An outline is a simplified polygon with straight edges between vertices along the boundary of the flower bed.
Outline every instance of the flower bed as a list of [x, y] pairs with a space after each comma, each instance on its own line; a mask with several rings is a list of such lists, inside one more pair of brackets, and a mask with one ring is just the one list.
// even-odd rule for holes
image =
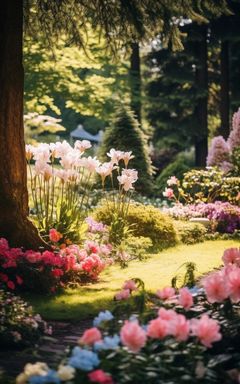
[[20, 248], [10, 248], [6, 239], [1, 238], [0, 241], [0, 285], [11, 290], [31, 290], [31, 292], [55, 292], [58, 288], [67, 286], [70, 284], [80, 284], [84, 282], [96, 280], [105, 267], [113, 262], [110, 256], [112, 246], [104, 244], [99, 244], [94, 241], [86, 241], [81, 249], [78, 245], [72, 245], [66, 246], [62, 249], [57, 249], [50, 251], [42, 251], [44, 252], [29, 250], [25, 251]]
[[[239, 331], [240, 291], [240, 249], [229, 249], [224, 252], [223, 259], [225, 265], [220, 271], [214, 272], [202, 280], [202, 289], [194, 289], [195, 294], [185, 287], [176, 292], [174, 288], [169, 287], [159, 290], [155, 296], [148, 297], [143, 283], [137, 279], [125, 282], [120, 292], [116, 295], [117, 305], [115, 316], [108, 311], [102, 312], [94, 319], [93, 327], [85, 331], [79, 341], [79, 345], [72, 349], [56, 370], [50, 368], [44, 363], [27, 364], [23, 372], [17, 377], [17, 384], [63, 383], [81, 383], [126, 384], [147, 383], [151, 384], [162, 383], [230, 383], [239, 382], [240, 372], [240, 335]], [[139, 311], [135, 310], [135, 315], [128, 318], [128, 311], [133, 302], [138, 303]], [[119, 319], [116, 313], [122, 313]]]
[[47, 326], [46, 322], [42, 320], [40, 315], [34, 315], [31, 307], [28, 306], [20, 297], [16, 296], [10, 292], [5, 292], [4, 290], [0, 290], [0, 348], [27, 346], [34, 344], [42, 335], [47, 334], [47, 335], [51, 334], [51, 328]]
[[221, 233], [232, 233], [236, 230], [240, 230], [240, 208], [232, 204], [225, 202], [217, 201], [213, 203], [207, 203], [191, 204], [185, 205], [178, 203], [170, 208], [165, 208], [164, 211], [169, 214], [176, 219], [187, 219], [195, 217], [205, 217], [209, 219], [212, 223], [212, 229]]

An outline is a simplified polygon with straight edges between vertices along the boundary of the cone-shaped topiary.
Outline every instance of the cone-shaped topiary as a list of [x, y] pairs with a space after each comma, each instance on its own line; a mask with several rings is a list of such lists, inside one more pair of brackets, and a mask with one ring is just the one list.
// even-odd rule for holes
[[149, 193], [152, 188], [152, 169], [150, 157], [148, 151], [147, 142], [144, 134], [141, 130], [138, 122], [133, 113], [128, 106], [118, 105], [115, 112], [111, 125], [106, 130], [104, 136], [103, 141], [99, 150], [99, 158], [103, 161], [110, 161], [106, 154], [112, 148], [123, 151], [132, 151], [134, 156], [129, 165], [130, 168], [135, 168], [139, 173], [139, 178], [135, 186], [136, 190], [145, 193]]

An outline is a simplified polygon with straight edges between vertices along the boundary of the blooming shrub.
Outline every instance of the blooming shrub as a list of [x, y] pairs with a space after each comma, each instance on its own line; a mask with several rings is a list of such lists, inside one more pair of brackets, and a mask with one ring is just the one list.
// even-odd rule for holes
[[[225, 167], [224, 171], [225, 170], [227, 171], [231, 169], [230, 158], [230, 149], [228, 144], [224, 139], [222, 136], [217, 136], [212, 139], [207, 159], [207, 166], [219, 166], [220, 168]], [[228, 164], [228, 169], [226, 168], [227, 166]]]
[[209, 167], [204, 170], [192, 170], [186, 173], [181, 183], [177, 178], [174, 184], [173, 181], [174, 175], [167, 182], [167, 186], [163, 192], [163, 196], [175, 202], [188, 203], [198, 203], [202, 202], [209, 203], [219, 200], [229, 202], [233, 204], [239, 204], [238, 194], [240, 187], [240, 177], [230, 177], [224, 174], [224, 172], [215, 167]]
[[58, 288], [66, 286], [70, 284], [80, 284], [88, 280], [96, 280], [105, 267], [113, 262], [110, 256], [111, 252], [111, 246], [107, 244], [99, 244], [93, 241], [86, 241], [81, 249], [78, 245], [66, 246], [60, 250], [44, 251], [43, 252], [30, 250], [25, 251], [19, 248], [10, 248], [6, 239], [1, 238], [0, 241], [0, 284], [5, 287], [12, 290], [29, 290], [37, 292], [55, 292]]
[[51, 334], [51, 328], [47, 326], [46, 322], [42, 320], [40, 315], [34, 315], [32, 309], [19, 297], [9, 292], [0, 289], [0, 348], [16, 346], [17, 347], [31, 345], [35, 343], [39, 338], [41, 336], [45, 334]]
[[[17, 377], [17, 384], [55, 383], [68, 382], [75, 383], [86, 382], [127, 384], [146, 383], [155, 384], [159, 382], [178, 384], [188, 383], [198, 383], [211, 384], [220, 382], [224, 384], [232, 383], [232, 376], [234, 371], [236, 377], [240, 375], [239, 325], [240, 281], [240, 252], [237, 248], [225, 251], [223, 259], [226, 265], [222, 270], [204, 278], [204, 288], [193, 294], [186, 286], [177, 292], [168, 286], [156, 296], [148, 296], [148, 305], [145, 311], [135, 311], [135, 315], [129, 317], [124, 309], [129, 297], [147, 296], [143, 285], [137, 284], [135, 280], [125, 282], [121, 290], [129, 292], [117, 305], [122, 305], [121, 320], [108, 311], [100, 313], [94, 321], [94, 327], [85, 331], [79, 341], [79, 346], [74, 347], [70, 353], [56, 370], [52, 370], [47, 366], [40, 363], [25, 367], [24, 372]], [[221, 278], [224, 284], [218, 289]], [[66, 373], [63, 379], [61, 375], [62, 371]]]
[[176, 219], [187, 219], [195, 217], [205, 217], [209, 219], [212, 223], [213, 229], [221, 233], [232, 233], [236, 230], [240, 230], [240, 208], [229, 203], [225, 202], [216, 201], [215, 203], [208, 203], [191, 204], [187, 205], [177, 204], [171, 208], [165, 208], [164, 211], [169, 214]]

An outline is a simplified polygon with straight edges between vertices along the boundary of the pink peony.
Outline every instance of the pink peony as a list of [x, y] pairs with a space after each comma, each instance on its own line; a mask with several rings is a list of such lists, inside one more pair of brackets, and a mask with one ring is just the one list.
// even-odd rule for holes
[[145, 345], [147, 337], [145, 332], [141, 327], [138, 322], [139, 321], [134, 321], [128, 322], [130, 321], [125, 321], [125, 323], [121, 329], [120, 333], [120, 337], [123, 345], [127, 346], [132, 352], [137, 352]]
[[160, 299], [165, 300], [166, 300], [174, 296], [175, 294], [175, 289], [171, 287], [166, 287], [161, 290], [158, 290], [156, 294]]
[[240, 301], [240, 268], [236, 268], [234, 269], [228, 273], [227, 277], [230, 293], [230, 297], [233, 302], [236, 303]]
[[51, 242], [57, 242], [64, 236], [61, 233], [56, 230], [57, 229], [52, 228], [51, 230], [50, 228], [49, 234], [49, 238]]
[[151, 320], [149, 323], [147, 330], [147, 335], [152, 338], [157, 339], [162, 339], [168, 335], [168, 323], [167, 321], [160, 318], [156, 318], [158, 319]]
[[164, 308], [160, 308], [158, 312], [158, 315], [161, 319], [169, 321], [173, 320], [177, 317], [177, 313], [173, 310], [168, 310]]
[[169, 323], [169, 334], [170, 334], [176, 338], [176, 340], [181, 341], [185, 341], [188, 339], [190, 330], [190, 324], [189, 322], [184, 315], [179, 314], [173, 319]]
[[193, 335], [197, 337], [204, 346], [208, 347], [212, 347], [212, 343], [221, 340], [222, 336], [220, 332], [219, 333], [220, 328], [218, 322], [215, 320], [211, 319], [208, 315], [204, 314], [200, 319], [193, 319], [191, 322], [191, 330]]
[[240, 266], [240, 249], [236, 248], [228, 248], [230, 249], [226, 249], [224, 252], [222, 259], [225, 265], [230, 264], [238, 264], [236, 265]]
[[179, 297], [178, 301], [180, 305], [184, 307], [186, 310], [190, 309], [191, 306], [193, 306], [193, 299], [192, 295], [188, 289], [184, 287], [185, 288], [180, 289], [179, 292]]
[[174, 197], [174, 193], [172, 188], [165, 188], [165, 191], [163, 192], [163, 196], [169, 199], [170, 199]]
[[92, 327], [94, 328], [87, 329], [84, 333], [82, 337], [81, 337], [79, 341], [81, 344], [92, 345], [96, 342], [100, 341], [102, 340], [102, 336], [100, 331], [96, 327]]
[[124, 300], [128, 299], [130, 296], [130, 290], [128, 289], [124, 289], [122, 290], [115, 295], [115, 298], [117, 301]]
[[125, 281], [125, 282], [122, 288], [125, 290], [127, 289], [131, 291], [137, 290], [138, 289], [135, 282], [132, 280], [129, 280]]
[[111, 376], [103, 371], [104, 370], [99, 369], [98, 370], [92, 371], [92, 372], [88, 374], [88, 377], [91, 382], [94, 382], [102, 384], [113, 384], [113, 380]]
[[202, 284], [205, 290], [207, 298], [210, 303], [219, 302], [221, 302], [226, 299], [229, 295], [229, 290], [224, 277], [221, 273], [217, 272], [218, 273], [213, 273], [208, 276], [204, 279], [202, 280]]

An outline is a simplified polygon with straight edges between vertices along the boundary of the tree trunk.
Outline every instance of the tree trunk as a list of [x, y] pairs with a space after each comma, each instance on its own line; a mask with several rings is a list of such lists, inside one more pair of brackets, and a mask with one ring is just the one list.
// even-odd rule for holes
[[221, 125], [219, 131], [218, 131], [220, 135], [221, 135], [226, 139], [228, 138], [229, 134], [229, 45], [228, 41], [222, 41], [221, 44], [221, 52], [220, 56], [221, 60], [221, 76], [220, 80], [221, 88], [220, 111], [221, 121]]
[[136, 42], [131, 44], [130, 70], [130, 75], [131, 97], [131, 107], [137, 118], [140, 124], [141, 124], [141, 68], [139, 43]]
[[195, 143], [195, 165], [198, 167], [204, 167], [206, 164], [206, 160], [208, 152], [208, 66], [207, 62], [208, 58], [207, 51], [207, 26], [202, 26], [204, 27], [200, 27], [201, 39], [197, 43], [197, 58], [198, 60], [196, 72], [196, 85], [201, 94], [198, 100], [198, 103], [196, 109], [196, 122], [197, 120]]
[[0, 236], [7, 238], [11, 245], [18, 246], [23, 246], [26, 248], [36, 248], [46, 245], [39, 236], [37, 230], [28, 219], [28, 204], [27, 181], [23, 121], [23, 83], [24, 79], [22, 59], [23, 7], [23, 0], [8, 0], [0, 2], [0, 50], [1, 54], [0, 59]]

